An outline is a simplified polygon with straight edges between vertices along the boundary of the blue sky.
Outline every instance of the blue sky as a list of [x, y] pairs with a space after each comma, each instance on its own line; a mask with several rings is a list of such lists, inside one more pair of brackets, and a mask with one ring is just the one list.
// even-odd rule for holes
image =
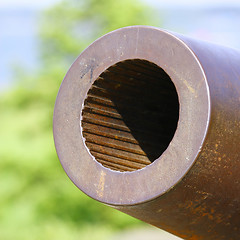
[[[142, 0], [151, 4], [166, 7], [170, 7], [174, 6], [179, 7], [185, 7], [214, 6], [240, 6], [240, 1], [238, 0]], [[12, 7], [43, 8], [49, 6], [55, 3], [61, 1], [59, 0], [43, 0], [39, 1], [29, 0], [0, 0], [0, 8], [7, 7]]]
[[47, 7], [54, 4], [55, 3], [60, 1], [58, 0], [42, 0], [38, 1], [30, 0], [0, 0], [0, 8], [17, 8], [21, 7], [22, 8], [35, 8], [39, 9]]
[[240, 1], [238, 0], [144, 0], [147, 2], [156, 5], [166, 7], [206, 7], [227, 6], [240, 6]]

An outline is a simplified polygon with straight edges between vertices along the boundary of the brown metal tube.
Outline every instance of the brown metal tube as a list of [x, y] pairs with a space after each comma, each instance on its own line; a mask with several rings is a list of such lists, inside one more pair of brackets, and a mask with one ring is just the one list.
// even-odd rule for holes
[[185, 239], [238, 240], [240, 235], [240, 187], [239, 183], [240, 159], [240, 51], [196, 40], [177, 34], [151, 27], [134, 26], [117, 30], [106, 35], [96, 41], [83, 52], [72, 65], [61, 85], [56, 102], [54, 114], [54, 137], [58, 156], [65, 171], [77, 187], [91, 197], [112, 207]]

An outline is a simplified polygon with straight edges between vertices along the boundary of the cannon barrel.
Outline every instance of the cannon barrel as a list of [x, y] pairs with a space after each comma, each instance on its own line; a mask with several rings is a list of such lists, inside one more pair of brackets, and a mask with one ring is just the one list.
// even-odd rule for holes
[[185, 239], [224, 240], [239, 239], [240, 231], [240, 51], [193, 39], [157, 28], [144, 26], [132, 26], [113, 31], [97, 40], [81, 53], [64, 78], [57, 97], [54, 113], [54, 123], [53, 127], [56, 150], [61, 163], [68, 176], [79, 189], [91, 197], [114, 208]]

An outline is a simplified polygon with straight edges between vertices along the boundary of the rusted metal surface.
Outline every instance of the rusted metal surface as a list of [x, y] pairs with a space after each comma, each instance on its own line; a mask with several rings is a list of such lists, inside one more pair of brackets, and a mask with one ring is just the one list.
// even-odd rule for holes
[[72, 65], [63, 82], [59, 91], [54, 112], [54, 136], [57, 152], [63, 168], [76, 186], [91, 197], [139, 219], [170, 232], [185, 239], [236, 240], [240, 235], [240, 188], [239, 184], [240, 156], [240, 51], [191, 39], [181, 35], [160, 30], [156, 28], [141, 26], [135, 26], [117, 30], [106, 35], [96, 41], [85, 50]]

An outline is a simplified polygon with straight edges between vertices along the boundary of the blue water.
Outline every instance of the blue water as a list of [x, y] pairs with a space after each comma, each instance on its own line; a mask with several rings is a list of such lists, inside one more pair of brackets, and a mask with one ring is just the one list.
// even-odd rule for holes
[[38, 13], [36, 10], [30, 9], [0, 9], [0, 88], [1, 90], [11, 85], [13, 78], [13, 73], [15, 68], [21, 69], [25, 69], [25, 71], [32, 71], [35, 66], [36, 68], [37, 60], [37, 29], [36, 25], [37, 21]]
[[204, 8], [196, 9], [192, 8], [182, 9], [169, 9], [164, 11], [164, 16], [165, 16], [163, 20], [164, 28], [174, 31], [186, 34], [191, 37], [192, 37], [219, 44], [234, 48], [240, 49], [240, 8], [232, 8]]
[[[37, 31], [38, 27], [37, 22], [40, 11], [36, 9], [0, 9], [0, 91], [10, 86], [15, 78], [13, 74], [13, 68], [24, 69], [28, 72], [32, 71], [35, 67], [37, 69], [39, 49], [37, 39]], [[160, 9], [159, 7], [159, 23], [156, 22], [156, 26], [160, 25], [164, 28], [170, 30], [186, 34], [190, 36], [240, 49], [240, 8], [218, 8], [206, 9], [202, 8], [198, 9], [188, 8], [172, 8]]]

